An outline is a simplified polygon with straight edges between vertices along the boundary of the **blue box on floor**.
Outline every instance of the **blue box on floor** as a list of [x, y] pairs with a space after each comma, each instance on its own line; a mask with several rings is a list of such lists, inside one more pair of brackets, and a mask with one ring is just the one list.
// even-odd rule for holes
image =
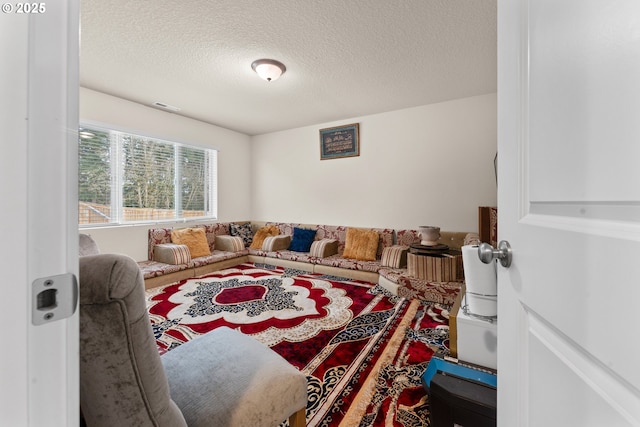
[[496, 426], [497, 376], [492, 373], [447, 361], [433, 357], [421, 379], [423, 384], [429, 395], [430, 403], [430, 419], [432, 427], [452, 427], [456, 424], [466, 427], [491, 427]]

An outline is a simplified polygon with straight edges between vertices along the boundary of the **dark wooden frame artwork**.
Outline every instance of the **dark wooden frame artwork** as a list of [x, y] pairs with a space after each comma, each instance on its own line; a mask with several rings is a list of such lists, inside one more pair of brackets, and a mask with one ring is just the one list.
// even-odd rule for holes
[[359, 156], [360, 154], [359, 127], [359, 123], [345, 125], [322, 129], [320, 129], [320, 160]]

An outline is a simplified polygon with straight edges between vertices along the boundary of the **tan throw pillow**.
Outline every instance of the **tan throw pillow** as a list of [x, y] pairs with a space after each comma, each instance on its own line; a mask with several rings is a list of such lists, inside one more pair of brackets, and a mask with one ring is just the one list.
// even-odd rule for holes
[[245, 249], [244, 243], [243, 239], [239, 236], [223, 235], [215, 236], [215, 249], [218, 250], [230, 252], [237, 252]]
[[184, 229], [171, 230], [171, 239], [172, 243], [186, 245], [189, 249], [191, 258], [195, 258], [211, 255], [204, 228], [184, 228]]
[[158, 262], [175, 265], [184, 264], [189, 264], [191, 257], [189, 248], [185, 245], [180, 245], [172, 243], [167, 244], [158, 244], [154, 246], [153, 255], [153, 260]]
[[384, 248], [382, 253], [381, 264], [383, 266], [395, 268], [402, 268], [406, 267], [407, 263], [407, 254], [410, 247], [399, 245], [395, 245], [393, 246]]
[[348, 228], [346, 234], [345, 247], [342, 257], [347, 258], [365, 261], [375, 261], [377, 250], [379, 237], [378, 232], [374, 230], [370, 230], [354, 228]]
[[310, 252], [310, 256], [320, 258], [324, 258], [336, 254], [338, 251], [338, 241], [334, 239], [328, 239], [323, 239], [314, 241], [311, 245]]
[[280, 234], [280, 231], [278, 227], [274, 225], [264, 226], [259, 229], [254, 236], [251, 244], [249, 247], [253, 249], [261, 249], [265, 238], [271, 236], [276, 236]]
[[263, 244], [261, 249], [266, 252], [272, 252], [284, 250], [288, 248], [291, 241], [291, 235], [278, 235], [276, 236], [268, 236], [264, 239]]

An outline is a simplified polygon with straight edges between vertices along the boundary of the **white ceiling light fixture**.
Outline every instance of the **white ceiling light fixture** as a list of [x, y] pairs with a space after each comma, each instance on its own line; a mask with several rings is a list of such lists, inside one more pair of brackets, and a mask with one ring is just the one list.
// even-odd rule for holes
[[277, 80], [286, 70], [285, 65], [278, 61], [270, 59], [261, 59], [254, 61], [251, 65], [252, 69], [263, 79], [269, 82]]

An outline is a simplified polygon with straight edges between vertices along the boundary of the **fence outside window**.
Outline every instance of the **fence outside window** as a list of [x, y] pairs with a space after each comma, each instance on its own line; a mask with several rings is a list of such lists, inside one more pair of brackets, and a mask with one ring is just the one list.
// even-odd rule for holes
[[93, 126], [80, 128], [78, 149], [79, 157], [79, 226], [103, 224], [113, 225], [198, 218], [215, 218], [217, 213], [217, 151]]

